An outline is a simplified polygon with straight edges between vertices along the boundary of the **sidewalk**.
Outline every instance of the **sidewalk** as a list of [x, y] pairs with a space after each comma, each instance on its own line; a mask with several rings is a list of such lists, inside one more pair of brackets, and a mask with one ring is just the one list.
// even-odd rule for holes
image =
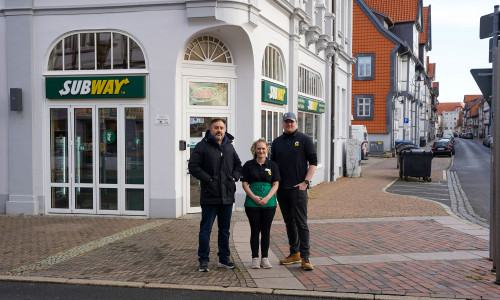
[[[250, 270], [249, 225], [243, 212], [234, 212], [231, 247], [236, 270], [216, 269], [217, 236], [216, 225], [212, 234], [210, 272], [204, 273], [198, 272], [197, 254], [198, 214], [176, 219], [125, 219], [121, 218], [36, 216], [31, 217], [0, 215], [0, 280], [14, 280], [107, 285], [152, 288], [171, 288], [302, 295], [358, 299], [393, 299], [401, 297], [500, 299], [500, 286], [494, 284], [495, 275], [489, 274], [493, 264], [485, 258], [488, 254], [488, 230], [451, 215], [450, 209], [431, 201], [387, 193], [384, 188], [397, 178], [396, 158], [371, 158], [364, 162], [361, 178], [342, 178], [335, 182], [317, 185], [311, 190], [309, 208], [311, 243], [311, 259], [316, 268], [312, 272], [301, 271], [298, 265], [280, 266], [277, 261], [288, 254], [286, 229], [278, 212], [273, 226], [270, 256], [273, 269]], [[448, 158], [433, 159], [432, 177], [437, 178], [450, 163]]]

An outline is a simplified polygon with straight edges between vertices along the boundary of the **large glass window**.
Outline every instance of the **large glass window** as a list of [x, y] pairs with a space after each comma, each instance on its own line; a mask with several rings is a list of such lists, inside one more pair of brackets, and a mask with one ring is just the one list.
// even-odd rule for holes
[[318, 159], [318, 162], [320, 162], [320, 149], [319, 145], [321, 129], [321, 114], [312, 113], [304, 112], [299, 112], [297, 118], [298, 116], [298, 130], [306, 134], [311, 137], [315, 146], [316, 151]]
[[323, 94], [322, 81], [320, 76], [316, 73], [303, 67], [299, 67], [298, 90], [302, 94], [316, 98], [322, 98]]
[[282, 110], [274, 110], [270, 108], [261, 110], [261, 133], [263, 138], [265, 138], [268, 143], [271, 144], [273, 140], [277, 137], [282, 134], [283, 130], [282, 123], [283, 114]]
[[84, 32], [73, 34], [63, 38], [56, 43], [50, 54], [48, 62], [48, 71], [65, 70], [93, 70], [126, 69], [145, 69], [145, 58], [142, 50], [138, 44], [130, 37], [120, 33], [108, 31], [110, 32]]

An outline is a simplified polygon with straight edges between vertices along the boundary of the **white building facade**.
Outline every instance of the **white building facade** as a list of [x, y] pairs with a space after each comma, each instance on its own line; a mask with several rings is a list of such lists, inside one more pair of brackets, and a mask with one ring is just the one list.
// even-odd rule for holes
[[[333, 180], [342, 176], [350, 97], [350, 53], [349, 36], [352, 31], [352, 1], [291, 0], [263, 1], [175, 1], [89, 0], [78, 3], [54, 0], [4, 0], [0, 5], [0, 101], [10, 109], [0, 111], [0, 167], [0, 192], [0, 212], [11, 214], [69, 214], [159, 217], [176, 217], [186, 213], [199, 212], [199, 182], [188, 173], [187, 166], [191, 151], [204, 134], [213, 118], [224, 118], [227, 122], [227, 131], [235, 136], [234, 145], [243, 162], [251, 158], [249, 148], [253, 140], [264, 136], [269, 142], [281, 134], [281, 116], [288, 111], [296, 112], [300, 130], [313, 137], [320, 161], [312, 184]], [[243, 208], [244, 190], [238, 186], [236, 208]]]

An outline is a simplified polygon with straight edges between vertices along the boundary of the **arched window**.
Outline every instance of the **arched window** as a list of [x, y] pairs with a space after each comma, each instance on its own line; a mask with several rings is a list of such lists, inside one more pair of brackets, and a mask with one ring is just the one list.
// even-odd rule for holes
[[232, 63], [232, 59], [231, 54], [229, 50], [225, 44], [216, 38], [209, 36], [201, 36], [191, 41], [188, 45], [185, 52], [184, 60], [191, 61], [213, 62], [216, 63]]
[[51, 51], [48, 62], [48, 71], [85, 70], [103, 70], [126, 69], [145, 69], [146, 67], [144, 54], [138, 43], [128, 36], [117, 32], [105, 31], [101, 32], [81, 32], [66, 36], [57, 42]]
[[264, 56], [262, 62], [262, 76], [275, 80], [279, 82], [284, 83], [284, 69], [281, 55], [278, 49], [272, 46], [267, 46], [265, 50]]

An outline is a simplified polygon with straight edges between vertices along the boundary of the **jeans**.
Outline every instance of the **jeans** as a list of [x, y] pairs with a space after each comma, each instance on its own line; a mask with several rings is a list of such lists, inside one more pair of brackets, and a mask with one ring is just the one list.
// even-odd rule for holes
[[307, 221], [307, 215], [308, 195], [307, 190], [302, 191], [296, 188], [292, 189], [278, 189], [277, 194], [278, 201], [286, 227], [290, 250], [290, 254], [294, 254], [300, 251], [301, 258], [308, 258], [310, 254], [309, 235], [309, 231]]
[[209, 262], [210, 244], [210, 238], [213, 224], [217, 216], [218, 232], [218, 253], [219, 261], [225, 261], [229, 260], [230, 254], [229, 244], [230, 228], [230, 224], [233, 204], [201, 204], [202, 212], [202, 218], [200, 224], [198, 258], [199, 262]]
[[276, 207], [265, 207], [261, 208], [257, 207], [245, 207], [245, 211], [249, 221], [251, 230], [250, 242], [252, 254], [252, 258], [259, 257], [259, 236], [261, 236], [261, 253], [262, 257], [268, 257], [268, 253], [270, 241], [270, 231], [273, 219], [276, 211]]

